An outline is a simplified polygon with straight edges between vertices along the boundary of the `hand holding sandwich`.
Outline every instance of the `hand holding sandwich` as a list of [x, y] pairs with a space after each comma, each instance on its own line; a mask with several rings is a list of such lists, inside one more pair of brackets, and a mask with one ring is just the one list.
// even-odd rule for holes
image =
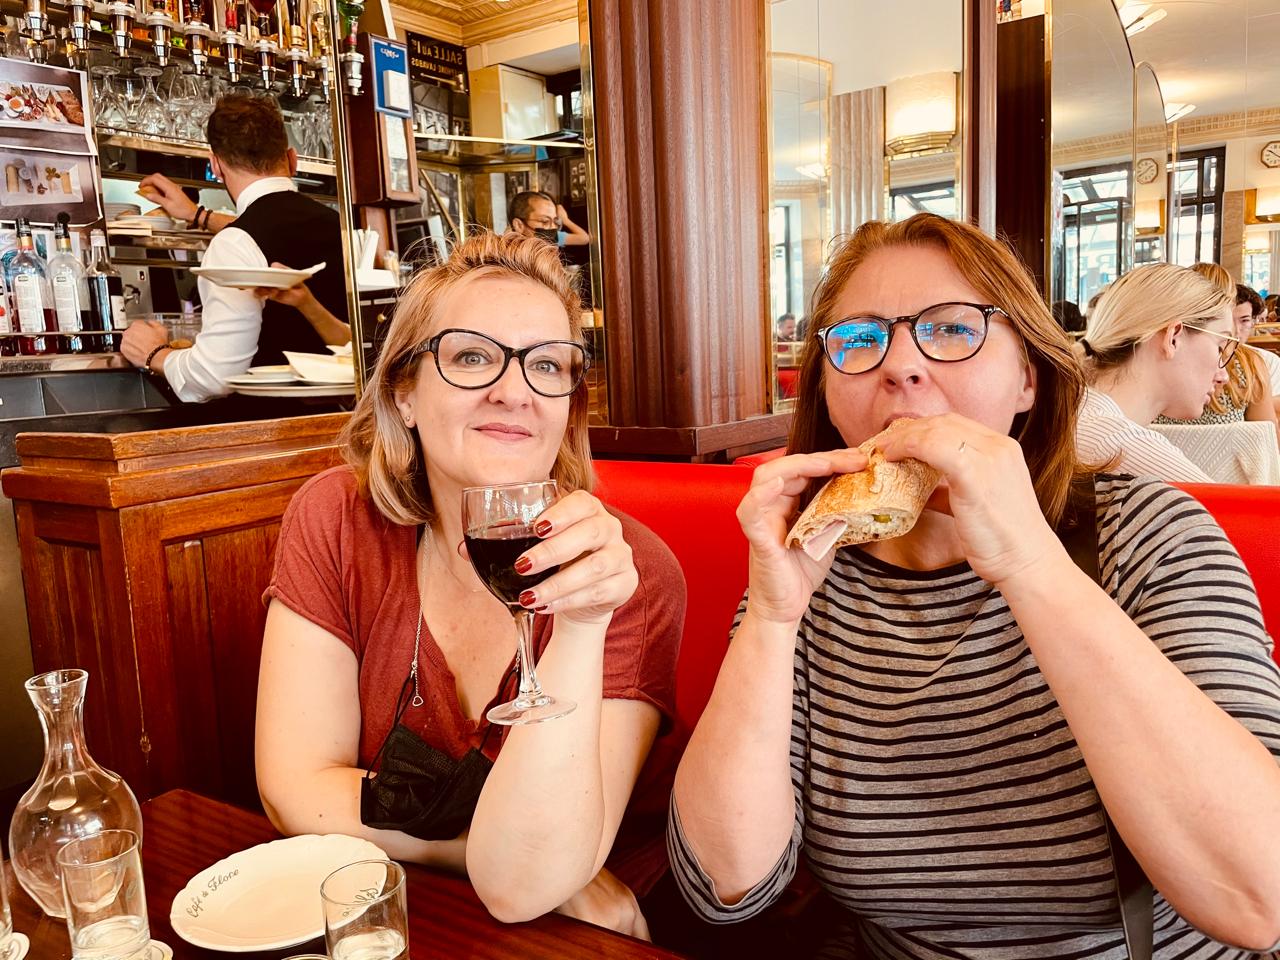
[[1044, 517], [1019, 442], [960, 415], [950, 414], [899, 421], [875, 440], [886, 461], [920, 460], [938, 472], [946, 484], [933, 495], [929, 506], [952, 516], [963, 553], [976, 574], [1000, 588], [1010, 580], [1067, 555]]
[[853, 449], [782, 457], [764, 464], [755, 470], [751, 487], [737, 508], [737, 516], [749, 544], [749, 611], [762, 621], [784, 624], [794, 628], [808, 606], [812, 594], [823, 581], [830, 566], [833, 551], [814, 559], [801, 550], [789, 550], [785, 543], [788, 525], [795, 512], [798, 498], [813, 478], [860, 471], [868, 465], [864, 452]]

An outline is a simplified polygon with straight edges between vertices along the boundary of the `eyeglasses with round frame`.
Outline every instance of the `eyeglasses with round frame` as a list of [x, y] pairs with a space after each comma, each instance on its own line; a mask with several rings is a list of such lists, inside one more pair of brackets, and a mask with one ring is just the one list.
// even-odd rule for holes
[[[1007, 317], [1006, 311], [996, 305], [949, 301], [932, 305], [913, 315], [886, 318], [870, 315], [848, 317], [819, 329], [816, 334], [822, 344], [826, 360], [836, 371], [846, 375], [854, 375], [873, 371], [881, 365], [888, 353], [897, 324], [909, 324], [913, 340], [924, 357], [939, 362], [958, 362], [972, 358], [985, 343], [991, 317], [997, 313]], [[847, 363], [843, 358], [849, 348], [847, 336], [841, 336], [839, 329], [850, 324], [866, 324], [868, 329], [857, 332], [864, 337], [870, 337], [878, 349], [874, 362], [856, 369], [846, 369]], [[936, 335], [933, 326], [941, 322], [945, 316], [940, 311], [958, 307], [976, 311], [966, 317], [953, 318], [951, 325], [958, 325], [961, 329]], [[960, 321], [971, 318], [976, 324], [980, 319], [980, 328]], [[926, 324], [927, 332], [923, 340], [920, 333], [921, 322]], [[878, 336], [872, 330], [881, 331]], [[857, 349], [865, 350], [865, 344]]]
[[1189, 329], [1206, 334], [1224, 341], [1218, 348], [1219, 356], [1218, 368], [1226, 368], [1233, 358], [1241, 342], [1239, 338], [1217, 332], [1195, 324], [1184, 322], [1183, 326]]
[[[512, 348], [482, 333], [461, 328], [447, 328], [421, 344], [407, 356], [408, 361], [424, 353], [432, 353], [437, 371], [443, 380], [450, 385], [462, 389], [482, 389], [497, 383], [505, 374], [512, 359], [516, 359], [527, 384], [536, 394], [550, 398], [570, 396], [582, 382], [591, 364], [591, 358], [583, 344], [570, 340], [553, 340], [536, 343], [520, 349]], [[440, 358], [440, 346], [450, 335], [464, 335], [490, 345], [502, 354], [503, 360], [496, 373], [486, 379], [482, 377], [472, 382], [459, 382], [456, 369], [452, 376], [446, 372]], [[539, 371], [535, 371], [532, 377], [528, 364], [531, 357], [535, 363], [547, 360], [546, 348], [564, 347], [569, 350], [569, 376], [572, 383], [565, 389], [554, 391], [533, 382]]]

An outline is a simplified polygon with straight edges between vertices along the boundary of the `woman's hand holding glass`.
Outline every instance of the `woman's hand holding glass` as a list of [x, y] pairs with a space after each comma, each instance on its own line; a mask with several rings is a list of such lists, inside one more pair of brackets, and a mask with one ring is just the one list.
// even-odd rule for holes
[[579, 490], [559, 500], [540, 514], [535, 530], [544, 540], [517, 559], [517, 572], [528, 575], [560, 565], [559, 571], [522, 595], [522, 605], [542, 613], [554, 614], [561, 620], [590, 624], [608, 623], [614, 611], [632, 596], [639, 582], [630, 547], [623, 538], [621, 522], [606, 510], [598, 499], [585, 491]]
[[952, 515], [966, 560], [978, 575], [997, 586], [1040, 566], [1048, 557], [1066, 557], [1061, 544], [1044, 518], [1020, 444], [1016, 440], [959, 415], [953, 413], [904, 421], [887, 434], [878, 446], [890, 462], [910, 457], [926, 462], [942, 474], [944, 483], [929, 505]]
[[812, 595], [827, 575], [834, 552], [816, 562], [798, 547], [786, 548], [786, 535], [797, 515], [800, 496], [812, 479], [860, 471], [868, 464], [865, 455], [854, 448], [821, 453], [786, 456], [762, 465], [754, 473], [751, 486], [738, 507], [737, 516], [749, 544], [749, 582], [748, 611], [761, 620], [791, 625], [797, 623], [807, 608]]

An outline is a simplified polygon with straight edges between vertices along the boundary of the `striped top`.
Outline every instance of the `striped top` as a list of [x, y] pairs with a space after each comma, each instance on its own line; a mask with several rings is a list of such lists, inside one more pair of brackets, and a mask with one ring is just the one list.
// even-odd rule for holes
[[[710, 922], [733, 922], [759, 913], [782, 893], [794, 874], [801, 849], [815, 878], [849, 913], [843, 940], [821, 956], [852, 956], [840, 947], [860, 940], [870, 957], [885, 958], [1016, 960], [1082, 958], [1120, 960], [1126, 958], [1100, 800], [1066, 721], [1001, 594], [962, 564], [924, 573], [893, 567], [854, 548], [844, 548], [808, 607], [797, 641], [791, 763], [797, 815], [789, 849], [771, 871], [737, 905], [724, 906], [684, 838], [674, 804], [667, 838], [676, 879], [693, 908]], [[1207, 512], [1191, 497], [1155, 480], [1100, 475], [1096, 483], [1101, 577], [1107, 591], [1176, 665], [1280, 758], [1280, 670], [1274, 665], [1252, 582], [1233, 547]], [[1211, 942], [1156, 895], [1155, 956], [1160, 960], [1242, 959], [1255, 954]]]
[[1157, 432], [1128, 418], [1114, 400], [1106, 394], [1090, 388], [1080, 409], [1076, 435], [1078, 457], [1084, 462], [1137, 476], [1150, 476], [1173, 482], [1213, 483], [1213, 479], [1206, 474], [1169, 440]]

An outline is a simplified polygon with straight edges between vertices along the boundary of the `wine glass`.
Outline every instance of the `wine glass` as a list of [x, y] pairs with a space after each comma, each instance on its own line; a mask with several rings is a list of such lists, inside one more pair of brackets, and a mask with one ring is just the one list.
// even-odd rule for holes
[[94, 80], [94, 114], [96, 126], [118, 130], [127, 127], [127, 122], [123, 105], [115, 87], [115, 78], [119, 71], [112, 67], [93, 67], [92, 73]]
[[156, 67], [144, 66], [136, 69], [135, 73], [144, 78], [145, 84], [144, 90], [138, 102], [134, 129], [146, 136], [165, 136], [171, 131], [168, 113], [156, 90], [154, 79], [163, 72]]
[[556, 500], [558, 495], [555, 480], [472, 487], [463, 489], [462, 517], [465, 543], [476, 574], [494, 596], [508, 606], [516, 621], [518, 643], [519, 691], [515, 700], [491, 708], [486, 715], [491, 723], [507, 725], [530, 724], [564, 716], [576, 708], [574, 701], [553, 698], [543, 692], [536, 676], [532, 640], [533, 613], [519, 604], [520, 595], [557, 572], [558, 565], [526, 576], [516, 572], [514, 562], [526, 551], [541, 541], [533, 529], [537, 517]]

